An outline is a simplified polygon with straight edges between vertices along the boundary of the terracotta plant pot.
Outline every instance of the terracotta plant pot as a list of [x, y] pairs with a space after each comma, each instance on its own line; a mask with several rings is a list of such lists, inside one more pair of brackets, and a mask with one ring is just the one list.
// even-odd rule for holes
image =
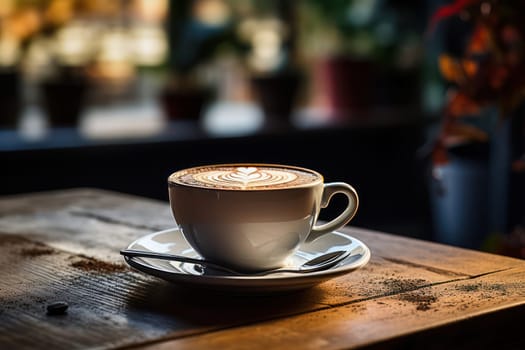
[[199, 120], [201, 117], [206, 106], [210, 99], [210, 91], [204, 88], [188, 88], [188, 89], [169, 87], [162, 90], [159, 97], [161, 105], [167, 118], [170, 120]]
[[276, 124], [290, 124], [297, 98], [299, 94], [302, 77], [299, 73], [293, 72], [283, 72], [257, 76], [252, 77], [251, 82], [256, 100], [260, 105], [268, 122]]
[[7, 69], [5, 70], [0, 70], [0, 128], [16, 128], [22, 107], [21, 94], [21, 80], [20, 71], [13, 69]]
[[40, 87], [42, 106], [51, 126], [60, 127], [73, 127], [77, 125], [82, 114], [85, 108], [86, 97], [88, 90], [88, 83], [85, 79], [69, 77], [63, 78], [55, 78], [43, 82]]
[[342, 119], [350, 118], [356, 115], [366, 114], [370, 108], [373, 101], [374, 69], [372, 61], [344, 56], [333, 56], [321, 60], [318, 66], [317, 77], [318, 83], [325, 98], [327, 106], [336, 117]]

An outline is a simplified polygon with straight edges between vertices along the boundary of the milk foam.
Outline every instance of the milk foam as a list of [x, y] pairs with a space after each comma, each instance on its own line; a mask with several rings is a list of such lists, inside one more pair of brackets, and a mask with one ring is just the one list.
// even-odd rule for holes
[[230, 189], [268, 189], [299, 186], [314, 182], [321, 177], [317, 174], [299, 170], [294, 168], [284, 168], [261, 166], [241, 166], [233, 167], [223, 166], [221, 167], [203, 167], [184, 170], [174, 174], [170, 179], [183, 184], [209, 188]]

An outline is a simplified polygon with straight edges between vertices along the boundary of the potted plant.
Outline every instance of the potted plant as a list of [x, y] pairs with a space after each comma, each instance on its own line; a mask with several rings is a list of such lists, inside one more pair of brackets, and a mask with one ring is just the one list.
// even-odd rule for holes
[[195, 120], [199, 119], [207, 105], [214, 96], [213, 84], [205, 80], [206, 67], [221, 51], [225, 44], [232, 44], [234, 36], [232, 21], [229, 19], [225, 8], [219, 11], [215, 8], [215, 12], [224, 12], [224, 16], [220, 18], [199, 18], [199, 3], [193, 1], [171, 2], [168, 26], [168, 32], [170, 51], [170, 56], [168, 62], [168, 78], [160, 93], [160, 102], [168, 119], [174, 120], [178, 119]]
[[0, 129], [5, 128], [15, 129], [17, 126], [18, 120], [21, 114], [23, 106], [22, 95], [22, 79], [20, 71], [17, 67], [0, 67], [0, 108], [2, 112], [0, 116]]
[[494, 235], [507, 234], [523, 221], [523, 196], [518, 191], [523, 184], [523, 174], [525, 78], [525, 22], [523, 16], [525, 4], [519, 1], [505, 0], [455, 0], [450, 4], [439, 7], [430, 20], [431, 34], [441, 22], [463, 19], [468, 25], [460, 52], [453, 55], [447, 52], [440, 55], [438, 61], [440, 71], [448, 86], [448, 94], [431, 152], [432, 183], [430, 188], [431, 194], [435, 238], [440, 241], [467, 247], [489, 249], [486, 245]]
[[242, 19], [239, 24], [240, 39], [245, 42], [248, 49], [243, 58], [245, 64], [254, 101], [259, 105], [265, 118], [265, 127], [270, 128], [283, 126], [287, 127], [292, 125], [294, 113], [302, 91], [304, 71], [297, 59], [298, 54], [296, 42], [297, 34], [297, 4], [293, 2], [260, 2], [254, 9], [255, 14]]
[[312, 61], [314, 69], [313, 80], [316, 87], [314, 93], [318, 93], [327, 110], [336, 120], [366, 116], [378, 105], [390, 107], [419, 103], [419, 69], [422, 55], [421, 43], [417, 18], [409, 17], [416, 13], [413, 3], [407, 8], [405, 3], [392, 5], [383, 1], [336, 0], [332, 1], [311, 0], [305, 2], [302, 9], [302, 37], [300, 41], [304, 51]]
[[52, 73], [42, 81], [39, 86], [40, 97], [43, 110], [47, 116], [51, 126], [56, 127], [70, 127], [74, 128], [78, 126], [79, 120], [86, 108], [87, 96], [89, 89], [89, 81], [82, 67], [62, 65], [56, 65], [53, 75]]

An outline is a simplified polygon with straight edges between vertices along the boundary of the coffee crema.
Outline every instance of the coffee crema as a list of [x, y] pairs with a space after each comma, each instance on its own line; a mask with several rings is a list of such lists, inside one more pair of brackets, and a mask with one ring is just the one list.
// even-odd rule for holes
[[323, 180], [321, 175], [313, 171], [297, 167], [262, 165], [248, 165], [240, 164], [238, 165], [228, 165], [206, 166], [191, 168], [178, 171], [169, 176], [169, 182], [184, 185], [216, 189], [241, 190], [254, 190], [273, 189], [293, 187], [299, 187], [319, 182]]

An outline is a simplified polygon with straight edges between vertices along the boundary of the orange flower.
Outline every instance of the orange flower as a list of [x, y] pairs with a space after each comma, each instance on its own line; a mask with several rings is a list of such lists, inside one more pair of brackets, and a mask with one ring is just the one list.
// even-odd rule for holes
[[433, 152], [434, 162], [442, 163], [447, 161], [447, 148], [461, 143], [472, 142], [488, 142], [488, 133], [473, 125], [467, 123], [469, 119], [475, 117], [482, 117], [484, 108], [491, 106], [499, 107], [500, 119], [509, 116], [525, 101], [525, 22], [522, 17], [525, 12], [525, 1], [507, 0], [456, 0], [451, 4], [440, 7], [432, 17], [430, 25], [432, 28], [440, 20], [458, 14], [463, 11], [469, 11], [473, 27], [461, 57], [453, 57], [445, 53], [438, 56], [438, 66], [443, 78], [449, 82], [455, 84], [449, 98], [444, 106], [442, 124]]
[[457, 60], [451, 56], [446, 54], [439, 55], [438, 62], [439, 68], [442, 75], [446, 80], [453, 82], [459, 83], [465, 80], [465, 75], [463, 69]]
[[466, 75], [470, 78], [474, 77], [475, 75], [479, 73], [479, 66], [478, 62], [472, 59], [463, 59], [462, 62], [462, 66], [464, 71]]
[[453, 94], [447, 105], [448, 112], [452, 116], [456, 117], [460, 117], [468, 115], [475, 115], [480, 113], [481, 109], [480, 103], [465, 94], [461, 92], [457, 92]]
[[491, 44], [493, 40], [491, 32], [487, 26], [480, 22], [476, 26], [473, 32], [468, 45], [467, 49], [467, 53], [473, 55], [479, 54], [483, 54], [489, 51], [492, 45]]

